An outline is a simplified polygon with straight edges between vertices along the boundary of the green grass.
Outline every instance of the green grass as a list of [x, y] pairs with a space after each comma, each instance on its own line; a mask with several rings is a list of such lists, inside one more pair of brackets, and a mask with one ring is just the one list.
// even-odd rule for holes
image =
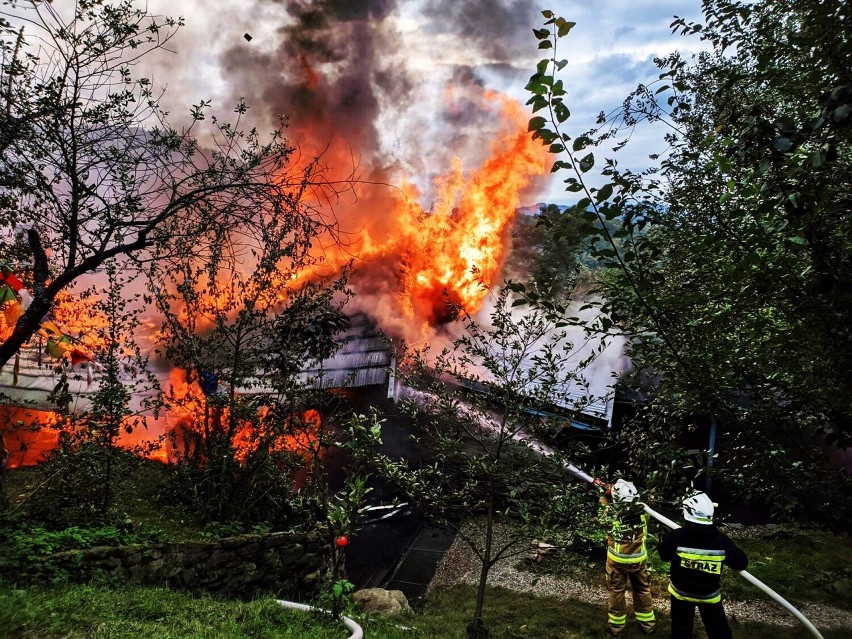
[[303, 639], [318, 637], [347, 637], [345, 629], [325, 623], [316, 616], [297, 611], [285, 610], [270, 599], [242, 602], [205, 596], [197, 597], [160, 588], [135, 588], [113, 589], [88, 586], [68, 586], [45, 589], [9, 590], [0, 593], [0, 636], [24, 639], [50, 639], [54, 638], [81, 639], [137, 639], [143, 637], [154, 637], [158, 639], [238, 639], [246, 638]]
[[[777, 533], [773, 536], [734, 540], [749, 556], [748, 571], [794, 604], [817, 602], [847, 608], [852, 584], [852, 544], [848, 538], [821, 532]], [[724, 577], [723, 590], [727, 598], [749, 600], [769, 597], [732, 572]]]
[[[140, 587], [113, 589], [88, 586], [65, 586], [40, 589], [0, 591], [0, 636], [18, 639], [136, 639], [142, 637], [161, 639], [308, 639], [346, 637], [347, 632], [314, 615], [281, 609], [271, 598], [245, 602], [203, 596], [194, 596], [165, 589]], [[490, 588], [486, 597], [485, 619], [494, 639], [595, 639], [607, 637], [604, 607], [597, 605], [526, 595], [500, 588]], [[391, 621], [357, 617], [368, 639], [462, 639], [473, 609], [474, 589], [465, 585], [435, 591], [420, 611]], [[740, 623], [732, 620], [734, 635], [740, 639], [756, 639], [771, 636], [775, 639], [804, 639], [810, 636], [804, 629]], [[849, 636], [848, 628], [823, 631], [825, 639], [841, 639]], [[658, 635], [665, 638], [669, 631], [667, 614], [660, 613]], [[632, 624], [622, 637], [644, 637]]]

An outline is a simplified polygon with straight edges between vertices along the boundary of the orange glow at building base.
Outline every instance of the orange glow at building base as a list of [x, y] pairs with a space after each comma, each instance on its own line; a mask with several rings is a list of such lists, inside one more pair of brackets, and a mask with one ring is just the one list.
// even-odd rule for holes
[[35, 410], [11, 406], [1, 406], [0, 411], [0, 422], [3, 426], [0, 432], [7, 455], [7, 467], [12, 468], [23, 466], [32, 466], [44, 461], [48, 453], [57, 447], [59, 439], [59, 430], [49, 427], [56, 422], [55, 412]]
[[[0, 433], [8, 457], [6, 463], [8, 468], [36, 465], [46, 460], [49, 453], [59, 446], [62, 429], [58, 427], [61, 421], [56, 412], [3, 405], [0, 409]], [[115, 442], [117, 447], [140, 452], [144, 457], [163, 462], [168, 461], [168, 453], [162, 439], [141, 426], [141, 422], [134, 422], [134, 428], [128, 433], [126, 428], [122, 428]]]
[[264, 446], [269, 453], [288, 451], [309, 458], [319, 450], [319, 433], [322, 423], [319, 411], [310, 409], [299, 415], [290, 415], [279, 418], [281, 423], [272, 424], [268, 407], [262, 405], [257, 412], [256, 419], [231, 421], [227, 406], [210, 406], [197, 382], [188, 382], [186, 372], [180, 369], [173, 369], [170, 374], [171, 394], [173, 402], [171, 411], [172, 423], [170, 431], [178, 455], [202, 455], [205, 437], [219, 435], [230, 436], [230, 443], [236, 460], [242, 463]]

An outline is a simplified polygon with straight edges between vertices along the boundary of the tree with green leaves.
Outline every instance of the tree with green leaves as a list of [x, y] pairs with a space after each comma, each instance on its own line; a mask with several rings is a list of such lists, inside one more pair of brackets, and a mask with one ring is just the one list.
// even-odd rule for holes
[[[778, 511], [817, 512], [830, 502], [849, 477], [827, 468], [823, 443], [845, 446], [852, 441], [852, 369], [852, 272], [849, 267], [852, 139], [852, 52], [849, 3], [764, 0], [756, 3], [704, 0], [704, 24], [675, 19], [671, 28], [681, 34], [702, 39], [708, 50], [689, 61], [677, 54], [658, 61], [659, 78], [638, 88], [614, 113], [602, 115], [594, 132], [572, 138], [567, 131], [566, 91], [556, 75], [568, 62], [557, 60], [556, 49], [573, 24], [544, 11], [546, 26], [534, 33], [551, 57], [542, 61], [529, 83], [532, 109], [546, 113], [530, 120], [530, 130], [560, 156], [554, 169], [570, 172], [567, 189], [582, 197], [576, 208], [584, 218], [620, 223], [614, 233], [601, 228], [596, 255], [608, 269], [600, 284], [606, 314], [636, 338], [630, 353], [639, 371], [658, 380], [653, 389], [662, 410], [649, 409], [664, 437], [681, 434], [697, 414], [720, 424], [722, 452], [713, 470], [726, 486], [745, 498], [770, 504]], [[668, 150], [642, 171], [622, 170], [614, 156], [597, 162], [591, 145], [614, 144], [614, 154], [629, 141], [629, 133], [637, 126], [663, 127]], [[607, 181], [599, 188], [589, 188], [587, 177], [596, 164]]]
[[482, 613], [490, 571], [495, 564], [527, 552], [532, 538], [566, 539], [577, 523], [596, 510], [596, 501], [587, 497], [586, 488], [571, 481], [556, 457], [537, 444], [535, 436], [544, 411], [563, 405], [566, 417], [594, 399], [584, 392], [573, 392], [585, 387], [582, 362], [574, 369], [563, 366], [574, 348], [559, 327], [538, 310], [521, 314], [512, 306], [513, 292], [507, 287], [494, 296], [490, 322], [483, 326], [460, 309], [463, 334], [439, 354], [419, 349], [403, 355], [402, 375], [412, 394], [402, 403], [406, 413], [411, 416], [416, 434], [434, 450], [434, 459], [420, 467], [376, 453], [369, 453], [378, 473], [398, 488], [427, 518], [453, 529], [479, 560], [476, 605], [467, 633], [470, 638], [489, 636]]
[[[183, 21], [154, 15], [130, 1], [78, 0], [68, 12], [48, 3], [9, 2], [0, 13], [2, 40], [0, 132], [0, 244], [4, 259], [18, 265], [35, 299], [0, 348], [0, 365], [4, 365], [33, 334], [61, 292], [111, 260], [119, 260], [124, 271], [150, 259], [153, 247], [164, 253], [190, 247], [198, 254], [215, 248], [200, 244], [212, 228], [245, 229], [243, 250], [250, 241], [256, 211], [281, 211], [296, 217], [310, 214], [320, 223], [321, 212], [292, 205], [304, 186], [332, 191], [314, 165], [298, 168], [291, 161], [292, 148], [283, 138], [283, 125], [267, 137], [242, 125], [248, 107], [240, 102], [230, 120], [209, 116], [209, 100], [192, 106], [188, 126], [174, 127], [159, 102], [162, 93], [148, 78], [135, 76], [134, 69], [142, 59], [164, 49]], [[194, 235], [199, 242], [185, 241]]]
[[[164, 318], [158, 337], [163, 356], [184, 378], [166, 394], [166, 406], [177, 419], [171, 434], [173, 443], [172, 486], [177, 500], [187, 505], [204, 523], [246, 530], [261, 526], [275, 530], [301, 528], [317, 531], [326, 538], [330, 566], [329, 609], [338, 618], [353, 587], [344, 577], [344, 548], [366, 506], [367, 473], [362, 464], [349, 464], [343, 487], [332, 487], [324, 460], [332, 448], [346, 448], [379, 435], [374, 419], [350, 414], [339, 397], [330, 392], [321, 365], [340, 347], [336, 337], [350, 322], [343, 309], [350, 296], [346, 272], [331, 280], [309, 278], [318, 261], [310, 251], [323, 226], [291, 211], [273, 208], [255, 213], [251, 220], [257, 231], [245, 255], [235, 250], [244, 237], [244, 229], [211, 228], [203, 244], [210, 250], [200, 255], [185, 251], [155, 254], [148, 271], [149, 299]], [[295, 198], [290, 204], [294, 209], [308, 204]], [[349, 430], [360, 432], [366, 437], [346, 437]]]
[[[201, 255], [180, 251], [176, 255], [156, 253], [148, 272], [150, 299], [164, 318], [158, 338], [165, 359], [184, 373], [185, 389], [171, 390], [167, 398], [172, 413], [181, 417], [177, 435], [181, 486], [192, 486], [187, 494], [206, 520], [263, 521], [287, 516], [288, 494], [292, 487], [283, 477], [307, 466], [306, 493], [316, 488], [326, 498], [321, 457], [332, 444], [333, 430], [325, 419], [331, 416], [333, 399], [325, 396], [320, 364], [338, 348], [334, 336], [349, 323], [342, 309], [349, 296], [344, 275], [333, 281], [298, 282], [316, 262], [309, 252], [322, 226], [310, 223], [310, 217], [272, 208], [252, 216], [259, 230], [246, 256], [234, 250], [245, 233], [224, 227], [209, 228], [208, 252]], [[307, 370], [320, 371], [317, 378], [307, 378]]]
[[59, 432], [58, 447], [48, 454], [42, 472], [53, 481], [44, 481], [26, 500], [24, 510], [28, 518], [52, 526], [81, 526], [110, 523], [116, 516], [112, 509], [115, 496], [121, 483], [138, 468], [144, 456], [164, 443], [153, 438], [147, 442], [142, 438], [136, 446], [126, 447], [119, 445], [120, 436], [145, 431], [148, 418], [156, 416], [161, 406], [158, 380], [148, 368], [148, 357], [143, 354], [133, 336], [141, 324], [140, 295], [128, 296], [125, 287], [130, 279], [118, 273], [114, 263], [106, 264], [107, 289], [91, 289], [83, 295], [85, 300], [74, 311], [95, 319], [92, 340], [96, 345], [92, 351], [95, 360], [88, 365], [98, 368], [96, 390], [82, 402], [69, 391], [69, 378], [83, 374], [60, 365], [58, 383], [52, 395], [57, 408], [57, 421], [49, 426]]
[[511, 278], [528, 280], [541, 291], [557, 299], [565, 300], [570, 298], [583, 273], [581, 262], [582, 244], [585, 235], [576, 216], [562, 210], [554, 203], [542, 207], [536, 217], [519, 216], [513, 236], [513, 248], [506, 269], [512, 274]]

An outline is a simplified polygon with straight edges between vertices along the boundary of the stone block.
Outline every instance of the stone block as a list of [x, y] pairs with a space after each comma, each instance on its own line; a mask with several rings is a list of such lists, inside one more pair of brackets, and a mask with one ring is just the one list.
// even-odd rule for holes
[[253, 556], [259, 552], [261, 548], [261, 545], [259, 541], [251, 541], [243, 545], [232, 548], [239, 557], [248, 557]]
[[261, 537], [258, 535], [241, 535], [233, 537], [220, 539], [218, 543], [220, 548], [227, 549], [241, 548], [249, 544], [259, 542]]
[[410, 611], [411, 609], [407, 600], [402, 592], [398, 590], [387, 590], [379, 588], [370, 588], [357, 591], [353, 595], [353, 601], [367, 614], [371, 614], [381, 616], [394, 616]]
[[285, 533], [273, 533], [264, 537], [260, 542], [262, 547], [267, 548], [278, 547], [290, 543], [292, 540], [291, 536]]
[[161, 547], [156, 546], [152, 546], [145, 549], [142, 555], [144, 559], [151, 560], [160, 559], [163, 555], [163, 551]]
[[122, 564], [127, 567], [137, 566], [141, 561], [140, 555], [138, 551], [134, 551], [134, 552], [126, 554], [122, 559]]
[[219, 568], [237, 565], [240, 563], [240, 559], [233, 553], [221, 550], [214, 553], [203, 562], [204, 567], [209, 570], [214, 570]]

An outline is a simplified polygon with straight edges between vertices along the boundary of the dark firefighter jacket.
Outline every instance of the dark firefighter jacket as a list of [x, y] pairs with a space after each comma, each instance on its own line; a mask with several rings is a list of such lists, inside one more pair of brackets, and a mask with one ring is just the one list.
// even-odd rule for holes
[[684, 526], [669, 533], [658, 546], [658, 551], [662, 560], [671, 562], [669, 592], [678, 599], [700, 603], [715, 603], [721, 600], [720, 588], [722, 571], [725, 564], [736, 570], [744, 570], [749, 562], [745, 553], [713, 525], [699, 524], [686, 522]]

